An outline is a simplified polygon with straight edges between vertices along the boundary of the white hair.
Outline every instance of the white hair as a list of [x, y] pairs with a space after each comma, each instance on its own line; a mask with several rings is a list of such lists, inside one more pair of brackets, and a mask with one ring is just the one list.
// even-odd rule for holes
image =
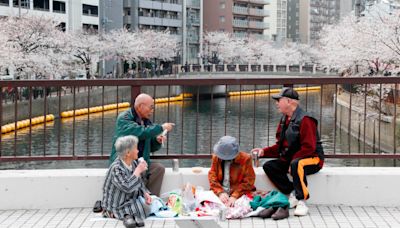
[[137, 137], [132, 135], [127, 135], [129, 136], [123, 136], [118, 138], [115, 143], [115, 147], [119, 157], [122, 158], [126, 155], [126, 153], [138, 144], [138, 139]]

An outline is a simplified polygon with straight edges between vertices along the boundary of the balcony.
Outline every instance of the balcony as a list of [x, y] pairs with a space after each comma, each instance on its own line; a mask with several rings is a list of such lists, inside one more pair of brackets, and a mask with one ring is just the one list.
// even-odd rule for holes
[[139, 8], [153, 9], [160, 10], [164, 10], [178, 12], [182, 12], [182, 5], [169, 3], [163, 3], [154, 1], [144, 0], [140, 0], [139, 3]]
[[199, 43], [199, 36], [191, 36], [189, 35], [187, 39], [189, 43]]
[[265, 17], [270, 16], [270, 14], [268, 10], [258, 9], [254, 8], [250, 8], [249, 11], [249, 15], [256, 16]]
[[258, 4], [265, 5], [270, 4], [270, 0], [249, 0], [247, 1], [254, 4]]
[[258, 29], [265, 29], [269, 28], [269, 24], [264, 22], [256, 21], [250, 21], [249, 26], [249, 28]]
[[195, 26], [200, 26], [200, 18], [189, 18], [187, 21], [187, 25], [190, 26], [194, 25]]
[[233, 13], [235, 14], [246, 15], [250, 14], [248, 12], [248, 8], [246, 7], [233, 6]]
[[131, 8], [132, 7], [132, 3], [131, 5], [132, 1], [130, 0], [123, 0], [123, 7]]
[[130, 16], [123, 16], [123, 23], [126, 24], [132, 24], [132, 17]]
[[182, 27], [182, 25], [181, 20], [173, 19], [161, 18], [162, 22], [163, 27], [164, 26], [171, 27]]
[[200, 0], [187, 0], [187, 7], [197, 8], [200, 9]]
[[149, 25], [153, 25], [162, 26], [162, 19], [160, 18], [152, 17], [148, 17], [140, 16], [139, 19], [139, 24]]
[[250, 34], [249, 37], [253, 39], [262, 40], [270, 40], [270, 37], [268, 35], [260, 34]]
[[233, 27], [247, 28], [249, 24], [249, 21], [245, 20], [241, 20], [235, 19], [233, 21]]
[[241, 39], [245, 39], [249, 36], [248, 35], [246, 32], [236, 32], [235, 34], [234, 32], [234, 37], [237, 38]]

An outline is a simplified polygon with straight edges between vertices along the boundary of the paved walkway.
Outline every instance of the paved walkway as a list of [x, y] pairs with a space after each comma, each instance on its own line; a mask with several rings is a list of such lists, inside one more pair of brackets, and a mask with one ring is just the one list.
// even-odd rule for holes
[[[379, 228], [388, 227], [400, 227], [400, 207], [360, 207], [338, 206], [316, 206], [310, 206], [310, 215], [303, 217], [297, 217], [293, 216], [293, 210], [290, 211], [291, 215], [288, 219], [277, 221], [269, 219], [252, 218], [239, 220], [231, 220], [217, 223], [223, 228], [274, 228], [272, 227], [281, 228], [306, 228], [313, 227], [317, 228], [332, 227], [375, 227]], [[22, 210], [0, 211], [0, 228], [7, 227], [15, 228], [20, 227], [29, 227], [46, 228], [55, 227], [59, 228], [66, 227], [92, 227], [96, 228], [101, 227], [124, 227], [121, 221], [109, 219], [103, 219], [97, 214], [92, 213], [90, 208], [75, 208], [73, 209], [32, 210]], [[146, 221], [146, 227], [157, 228], [171, 228], [178, 227], [174, 221]]]

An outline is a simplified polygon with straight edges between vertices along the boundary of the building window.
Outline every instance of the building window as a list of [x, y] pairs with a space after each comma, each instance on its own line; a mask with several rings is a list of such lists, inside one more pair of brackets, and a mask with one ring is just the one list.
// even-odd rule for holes
[[220, 16], [220, 22], [223, 23], [225, 22], [225, 17], [224, 16]]
[[[29, 10], [30, 6], [30, 0], [21, 0], [21, 8], [28, 8]], [[14, 7], [18, 7], [18, 4], [19, 0], [13, 0], [13, 5]]]
[[82, 14], [84, 15], [91, 16], [98, 16], [98, 6], [83, 4], [82, 10]]
[[[124, 16], [130, 16], [131, 14], [130, 8], [124, 8]], [[142, 16], [142, 15], [141, 14], [141, 16]]]
[[36, 11], [37, 10], [49, 11], [49, 0], [34, 0], [33, 3], [33, 7]]
[[225, 6], [225, 2], [221, 2], [220, 5], [220, 9], [225, 9], [226, 5]]
[[61, 22], [57, 27], [59, 30], [65, 32], [66, 30], [66, 23], [65, 22]]
[[53, 12], [63, 13], [67, 13], [66, 12], [65, 2], [55, 1], [53, 1]]
[[83, 24], [82, 26], [83, 30], [94, 34], [98, 32], [98, 25], [92, 24]]
[[4, 5], [8, 6], [9, 4], [9, 0], [0, 0], [0, 5]]

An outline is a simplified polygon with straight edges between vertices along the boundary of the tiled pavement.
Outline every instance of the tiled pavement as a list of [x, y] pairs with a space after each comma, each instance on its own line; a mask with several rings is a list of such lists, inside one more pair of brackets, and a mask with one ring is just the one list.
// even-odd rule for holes
[[[287, 228], [304, 228], [313, 227], [318, 228], [329, 227], [349, 227], [353, 228], [360, 227], [375, 227], [379, 228], [388, 227], [400, 227], [400, 207], [360, 207], [338, 206], [331, 206], [311, 205], [309, 216], [301, 217], [297, 217], [293, 216], [293, 210], [290, 211], [291, 215], [288, 220], [274, 221], [270, 219], [262, 219], [256, 218], [218, 222], [222, 228]], [[0, 211], [0, 228], [7, 227], [15, 228], [20, 227], [38, 227], [36, 228], [55, 227], [59, 228], [68, 227], [111, 227], [124, 227], [121, 221], [108, 219], [101, 219], [98, 214], [91, 213], [91, 208], [76, 208], [74, 209], [31, 210], [22, 210]], [[146, 221], [146, 227], [157, 228], [171, 228], [178, 227], [174, 221]]]

